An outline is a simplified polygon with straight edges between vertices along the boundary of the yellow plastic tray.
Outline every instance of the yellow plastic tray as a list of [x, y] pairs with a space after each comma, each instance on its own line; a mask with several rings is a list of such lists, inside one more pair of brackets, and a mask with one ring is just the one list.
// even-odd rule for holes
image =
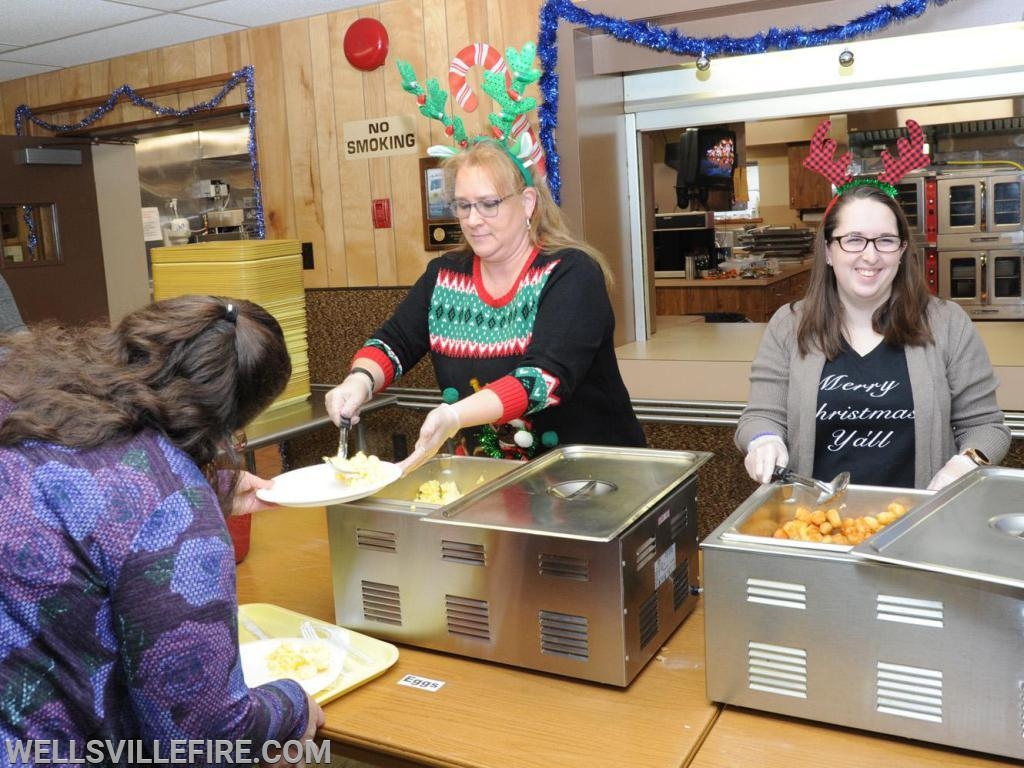
[[346, 655], [343, 672], [335, 682], [313, 696], [318, 704], [322, 705], [380, 676], [398, 660], [398, 650], [394, 645], [272, 604], [260, 603], [239, 605], [239, 639], [241, 644], [259, 639], [301, 637], [300, 628], [303, 622], [309, 621], [315, 626], [328, 630], [337, 630], [349, 645], [349, 651]]

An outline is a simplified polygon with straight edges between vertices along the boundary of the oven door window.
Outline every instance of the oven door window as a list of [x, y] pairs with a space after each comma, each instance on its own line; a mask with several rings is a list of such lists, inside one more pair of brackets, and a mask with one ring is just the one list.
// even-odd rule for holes
[[950, 299], [970, 299], [978, 296], [978, 264], [975, 257], [967, 258], [952, 258], [949, 263]]
[[1001, 227], [1014, 227], [1022, 225], [1022, 197], [1021, 192], [1022, 182], [1018, 180], [1011, 181], [995, 181], [992, 186], [993, 191], [992, 212], [994, 225]]
[[969, 228], [976, 227], [979, 223], [978, 196], [978, 188], [976, 183], [949, 185], [949, 223], [952, 228]]
[[1003, 256], [990, 252], [989, 257], [990, 267], [993, 271], [992, 295], [996, 299], [1020, 299], [1022, 295], [1022, 256], [1018, 253]]
[[906, 216], [910, 230], [916, 233], [924, 232], [924, 225], [922, 213], [922, 199], [923, 182], [919, 180], [909, 181], [897, 185], [897, 195], [896, 199]]

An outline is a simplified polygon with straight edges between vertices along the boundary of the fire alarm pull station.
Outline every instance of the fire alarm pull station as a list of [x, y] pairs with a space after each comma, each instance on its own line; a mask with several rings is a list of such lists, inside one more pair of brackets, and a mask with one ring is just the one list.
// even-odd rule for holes
[[373, 205], [373, 223], [375, 228], [388, 228], [392, 227], [391, 218], [390, 200], [386, 198], [382, 199], [375, 199], [372, 201]]

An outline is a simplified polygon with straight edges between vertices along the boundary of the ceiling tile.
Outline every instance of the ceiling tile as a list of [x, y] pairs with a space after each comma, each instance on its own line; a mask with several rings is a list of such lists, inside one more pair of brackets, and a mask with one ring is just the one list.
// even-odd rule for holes
[[263, 26], [291, 19], [308, 17], [368, 4], [366, 0], [280, 0], [256, 3], [251, 0], [220, 0], [189, 9], [186, 13], [204, 18], [243, 23], [249, 27]]
[[76, 36], [69, 39], [36, 45], [0, 55], [0, 60], [16, 61], [33, 64], [45, 64], [62, 67], [97, 61], [232, 32], [243, 28], [238, 25], [172, 14], [146, 19]]
[[59, 67], [52, 67], [37, 65], [26, 64], [15, 62], [8, 62], [0, 60], [0, 82], [22, 78], [42, 74], [60, 69]]
[[1, 0], [0, 5], [0, 43], [21, 47], [58, 39], [155, 15], [157, 11], [101, 0], [13, 0]]
[[194, 7], [205, 5], [206, 2], [198, 0], [114, 0], [130, 5], [170, 12], [179, 11]]
[[367, 0], [202, 0], [0, 0], [0, 82], [144, 51], [292, 19], [313, 16], [367, 4]]

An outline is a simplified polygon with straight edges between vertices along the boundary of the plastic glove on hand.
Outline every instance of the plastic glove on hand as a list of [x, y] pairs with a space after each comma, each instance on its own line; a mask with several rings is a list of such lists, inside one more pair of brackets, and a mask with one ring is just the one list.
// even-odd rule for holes
[[361, 374], [350, 374], [342, 383], [328, 391], [325, 397], [325, 405], [328, 414], [335, 425], [340, 425], [341, 416], [348, 417], [353, 425], [359, 422], [358, 411], [371, 397], [366, 377]]
[[453, 407], [447, 403], [443, 403], [429, 412], [421, 428], [418, 439], [412, 452], [406, 459], [398, 464], [403, 476], [418, 467], [434, 456], [444, 443], [450, 438], [455, 436], [461, 427], [459, 416]]
[[744, 463], [749, 476], [758, 483], [765, 484], [771, 482], [776, 466], [788, 467], [789, 457], [788, 451], [782, 438], [773, 434], [760, 436], [750, 441]]
[[947, 461], [945, 465], [938, 471], [927, 486], [927, 490], [937, 491], [961, 477], [977, 467], [976, 463], [966, 456], [962, 454], [957, 454]]

